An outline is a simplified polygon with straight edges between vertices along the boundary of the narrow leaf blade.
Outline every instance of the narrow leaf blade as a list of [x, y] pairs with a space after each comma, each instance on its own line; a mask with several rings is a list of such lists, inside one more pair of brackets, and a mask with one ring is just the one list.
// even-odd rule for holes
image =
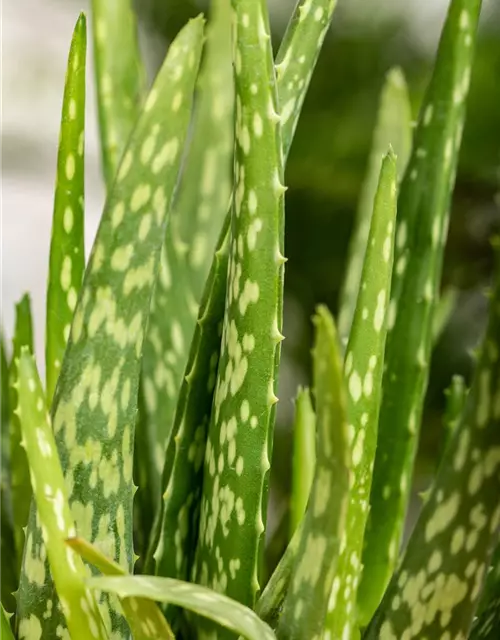
[[318, 440], [316, 470], [294, 568], [276, 634], [284, 640], [297, 640], [305, 638], [319, 638], [322, 634], [340, 549], [340, 543], [345, 523], [349, 497], [350, 465], [345, 391], [337, 336], [331, 315], [325, 307], [319, 307], [315, 317], [316, 333], [313, 355], [314, 384], [316, 403]]
[[88, 580], [89, 588], [116, 593], [120, 598], [146, 598], [183, 607], [201, 616], [206, 617], [229, 630], [241, 635], [248, 640], [274, 640], [275, 636], [269, 627], [258, 618], [251, 610], [237, 602], [203, 587], [193, 584], [166, 578], [146, 576], [128, 576], [124, 577], [112, 577], [92, 578]]
[[316, 420], [309, 389], [299, 389], [296, 401], [294, 428], [294, 446], [292, 480], [292, 490], [290, 506], [290, 534], [293, 535], [300, 523], [305, 512], [313, 480], [316, 460]]
[[412, 136], [411, 125], [411, 109], [407, 86], [402, 70], [395, 68], [388, 73], [381, 94], [373, 140], [367, 170], [358, 205], [354, 227], [349, 246], [346, 270], [340, 294], [339, 305], [338, 328], [341, 343], [346, 345], [349, 335], [355, 310], [362, 273], [375, 197], [380, 174], [382, 160], [389, 146], [393, 148], [394, 152], [398, 159], [398, 177], [403, 177], [411, 149]]
[[82, 13], [76, 25], [71, 44], [66, 74], [58, 155], [50, 254], [46, 307], [46, 395], [49, 405], [52, 400], [69, 334], [72, 319], [82, 281], [85, 265], [84, 242], [84, 139], [85, 115], [86, 25], [86, 19]]
[[109, 190], [114, 180], [121, 156], [140, 112], [145, 90], [145, 75], [139, 49], [136, 19], [133, 10], [131, 0], [92, 0], [92, 18], [94, 55], [103, 170], [106, 184]]

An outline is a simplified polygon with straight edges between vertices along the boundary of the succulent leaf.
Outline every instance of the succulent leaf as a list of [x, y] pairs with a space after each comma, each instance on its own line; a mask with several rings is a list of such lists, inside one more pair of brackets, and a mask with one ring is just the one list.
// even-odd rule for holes
[[95, 71], [103, 171], [106, 185], [109, 190], [115, 178], [121, 156], [140, 112], [140, 108], [145, 97], [145, 75], [139, 49], [136, 19], [134, 13], [131, 0], [92, 0], [92, 21]]
[[[45, 398], [34, 360], [27, 347], [22, 347], [20, 356], [17, 361], [18, 377], [17, 385], [18, 395], [18, 406], [16, 411], [21, 423], [23, 440], [22, 444], [26, 451], [33, 493], [37, 505], [39, 522], [52, 575], [62, 609], [71, 637], [75, 640], [86, 640], [90, 637], [100, 640], [105, 640], [107, 636], [95, 596], [85, 584], [86, 571], [82, 560], [74, 551], [66, 547], [64, 539], [75, 534], [75, 524], [69, 507], [67, 487], [63, 475]], [[24, 633], [23, 628], [36, 626], [42, 635], [42, 620], [33, 616], [20, 620], [19, 631], [21, 638], [31, 634]], [[24, 572], [35, 571], [35, 564], [29, 560], [32, 549], [32, 533], [28, 533], [23, 568]], [[51, 608], [47, 601], [41, 604], [50, 616]], [[43, 558], [38, 558], [39, 571], [44, 572]]]
[[[159, 640], [175, 640], [172, 632], [162, 613], [156, 604], [149, 599], [131, 597], [120, 599], [123, 611], [131, 630], [134, 640]], [[66, 540], [66, 544], [90, 564], [94, 565], [103, 575], [128, 576], [121, 566], [104, 555], [97, 548], [81, 538], [70, 538]]]
[[90, 578], [88, 582], [90, 588], [100, 591], [109, 591], [115, 593], [121, 598], [145, 598], [182, 607], [209, 619], [223, 627], [241, 635], [248, 640], [275, 640], [275, 636], [271, 629], [250, 609], [229, 598], [198, 585], [167, 578], [147, 576], [114, 576]]
[[371, 478], [377, 445], [377, 431], [387, 330], [386, 315], [390, 294], [396, 221], [397, 178], [396, 159], [391, 149], [383, 159], [370, 228], [356, 307], [346, 352], [344, 374], [348, 391], [347, 402], [347, 416], [349, 423], [349, 437], [352, 474], [345, 528], [342, 533], [341, 551], [335, 571], [332, 595], [328, 607], [328, 614], [325, 626], [333, 637], [351, 637], [356, 626], [356, 595], [362, 569], [361, 561], [365, 528], [368, 515]]
[[303, 518], [309, 497], [314, 474], [316, 459], [316, 418], [308, 388], [300, 388], [298, 392], [295, 406], [293, 466], [292, 477], [292, 490], [290, 502], [290, 533], [292, 537]]
[[317, 421], [317, 456], [314, 480], [297, 551], [295, 562], [277, 631], [277, 637], [284, 640], [319, 639], [322, 635], [339, 554], [348, 506], [351, 462], [349, 451], [346, 396], [337, 336], [332, 316], [325, 307], [319, 307], [315, 317], [316, 333], [313, 354], [314, 387]]
[[[52, 408], [54, 430], [60, 458], [69, 489], [70, 502], [79, 535], [98, 545], [125, 568], [131, 569], [133, 560], [132, 539], [132, 505], [134, 490], [132, 478], [132, 453], [142, 346], [159, 260], [161, 245], [179, 170], [190, 117], [190, 112], [203, 38], [203, 20], [198, 18], [187, 24], [172, 44], [125, 151], [116, 179], [108, 196], [77, 306]], [[28, 529], [36, 554], [30, 557], [20, 589], [19, 607], [22, 618], [39, 617], [47, 637], [52, 637], [62, 622], [55, 606], [51, 618], [42, 618], [41, 610], [52, 589], [49, 572], [45, 571], [39, 580], [31, 580], [33, 566], [41, 562], [43, 547], [36, 525], [36, 512], [32, 508]], [[128, 630], [120, 611], [111, 606], [109, 624], [118, 636], [128, 636]], [[180, 92], [184, 98], [181, 108], [176, 109], [175, 97]]]
[[499, 637], [500, 633], [500, 545], [497, 545], [489, 570], [487, 574], [485, 583], [471, 631], [469, 636], [469, 640], [494, 640]]
[[3, 603], [0, 612], [0, 619], [1, 623], [0, 626], [1, 636], [2, 640], [15, 640], [10, 624], [9, 615], [4, 608]]
[[84, 153], [86, 44], [87, 39], [86, 18], [82, 13], [75, 27], [71, 44], [66, 74], [57, 165], [57, 172], [55, 192], [46, 305], [46, 351], [45, 355], [46, 373], [46, 396], [50, 407], [69, 335], [73, 315], [76, 305], [85, 267], [84, 240]]
[[371, 509], [365, 536], [363, 559], [363, 577], [357, 593], [362, 625], [369, 621], [380, 600], [397, 561], [410, 489], [410, 484], [424, 397], [427, 383], [432, 342], [432, 321], [439, 285], [448, 226], [451, 194], [454, 183], [463, 127], [477, 25], [482, 0], [452, 0], [442, 34], [433, 75], [422, 106], [411, 157], [400, 187], [393, 276], [388, 317], [388, 333], [383, 384], [384, 390], [379, 422], [379, 434], [370, 501]]
[[342, 346], [346, 345], [353, 320], [367, 247], [374, 202], [380, 175], [381, 163], [389, 145], [393, 148], [398, 160], [398, 181], [404, 175], [412, 145], [411, 114], [411, 107], [405, 78], [401, 69], [395, 68], [388, 73], [382, 90], [367, 171], [360, 195], [354, 228], [349, 245], [345, 276], [342, 285], [339, 302], [338, 330]]
[[282, 318], [284, 197], [283, 164], [272, 55], [266, 1], [234, 0], [234, 58], [236, 93], [236, 130], [235, 191], [233, 206], [228, 281], [220, 361], [205, 458], [200, 527], [194, 574], [195, 580], [229, 596], [248, 606], [253, 606], [260, 584], [259, 572], [263, 549], [267, 503], [268, 478], [277, 398], [275, 392], [280, 350]]
[[28, 463], [25, 450], [21, 446], [22, 435], [20, 421], [15, 412], [18, 402], [18, 393], [16, 387], [18, 375], [16, 362], [20, 355], [22, 347], [27, 346], [31, 351], [33, 347], [33, 328], [30, 298], [26, 293], [16, 307], [16, 311], [12, 357], [9, 369], [9, 378], [10, 434], [11, 495], [13, 520], [13, 530], [15, 546], [15, 563], [17, 575], [20, 572], [25, 538], [24, 529], [28, 523], [29, 507], [32, 494]]
[[281, 115], [283, 153], [286, 160], [288, 156], [303, 104], [317, 60], [319, 56], [324, 40], [331, 23], [337, 0], [297, 0], [296, 6], [289, 23], [276, 57], [276, 69]]
[[402, 638], [409, 634], [432, 638], [443, 636], [466, 638], [470, 630], [483, 583], [500, 530], [500, 506], [498, 500], [500, 493], [500, 358], [500, 252], [497, 248], [497, 265], [494, 278], [494, 292], [490, 308], [489, 324], [461, 420], [443, 457], [432, 488], [409, 541], [402, 560], [390, 583], [375, 617], [365, 635], [367, 640], [378, 638]]

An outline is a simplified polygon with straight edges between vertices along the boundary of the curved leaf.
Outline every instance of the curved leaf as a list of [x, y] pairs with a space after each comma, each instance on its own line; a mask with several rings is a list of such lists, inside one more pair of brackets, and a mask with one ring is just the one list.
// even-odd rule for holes
[[46, 396], [50, 407], [59, 374], [85, 267], [84, 240], [84, 152], [86, 44], [86, 17], [82, 14], [76, 24], [71, 44], [66, 74], [57, 165], [57, 175], [55, 192], [46, 305], [46, 341], [45, 345], [46, 383]]
[[[120, 599], [124, 614], [130, 627], [134, 640], [146, 640], [150, 639], [165, 640], [176, 640], [166, 620], [156, 604], [149, 599], [130, 597]], [[95, 547], [81, 538], [68, 538], [65, 543], [89, 563], [95, 566], [103, 575], [128, 576], [121, 566], [108, 558]]]
[[[45, 398], [34, 360], [27, 347], [23, 347], [17, 363], [19, 404], [16, 411], [21, 422], [23, 439], [22, 443], [26, 450], [29, 465], [32, 488], [38, 511], [39, 522], [51, 571], [61, 608], [73, 640], [86, 640], [90, 637], [100, 640], [105, 640], [107, 636], [95, 596], [87, 588], [84, 582], [86, 573], [83, 562], [77, 554], [66, 546], [64, 539], [75, 534], [75, 527], [68, 501], [68, 493], [58, 456]], [[38, 565], [36, 570], [32, 551], [32, 531], [27, 536], [23, 573], [39, 571], [45, 573], [43, 557], [37, 559]], [[31, 617], [19, 621], [20, 637], [26, 637], [22, 627], [34, 624]], [[44, 607], [51, 616], [51, 609], [46, 601]], [[40, 631], [42, 621], [38, 619]]]
[[258, 618], [250, 609], [227, 597], [197, 585], [172, 579], [148, 576], [128, 576], [126, 577], [105, 577], [89, 578], [88, 583], [89, 587], [101, 591], [107, 591], [115, 593], [121, 598], [146, 598], [183, 607], [199, 615], [207, 618], [227, 629], [241, 635], [248, 640], [275, 640], [275, 636], [269, 627]]

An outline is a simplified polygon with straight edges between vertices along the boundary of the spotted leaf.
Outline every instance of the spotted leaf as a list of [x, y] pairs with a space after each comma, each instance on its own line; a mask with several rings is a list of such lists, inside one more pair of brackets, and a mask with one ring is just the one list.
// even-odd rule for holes
[[184, 379], [180, 392], [173, 428], [167, 448], [162, 484], [162, 501], [160, 514], [157, 520], [158, 530], [153, 547], [157, 575], [185, 580], [189, 578], [197, 539], [203, 470], [208, 423], [210, 419], [220, 349], [225, 300], [229, 246], [229, 216], [221, 236], [200, 308], [199, 318], [194, 335]]
[[[174, 640], [174, 636], [162, 613], [156, 604], [147, 598], [128, 597], [120, 599], [124, 614], [129, 624], [134, 640], [146, 640], [151, 639]], [[122, 567], [102, 554], [98, 549], [81, 538], [68, 538], [65, 543], [76, 552], [87, 562], [93, 565], [104, 575], [128, 576]]]
[[46, 350], [45, 354], [46, 372], [46, 396], [50, 406], [56, 385], [85, 268], [84, 239], [84, 148], [85, 102], [86, 38], [86, 17], [82, 14], [79, 18], [74, 31], [68, 61], [62, 111], [62, 117], [58, 155], [48, 281], [46, 304]]
[[266, 1], [234, 0], [234, 59], [236, 94], [236, 130], [235, 188], [225, 314], [220, 360], [205, 459], [200, 528], [194, 573], [196, 581], [228, 595], [246, 605], [253, 606], [259, 587], [259, 568], [263, 550], [269, 469], [277, 398], [275, 392], [280, 350], [282, 317], [284, 199], [282, 151], [276, 101], [275, 82]]
[[148, 598], [159, 602], [175, 604], [207, 618], [221, 626], [238, 634], [249, 640], [275, 640], [275, 636], [270, 628], [264, 623], [248, 608], [229, 598], [198, 585], [167, 578], [144, 576], [135, 576], [119, 577], [115, 576], [92, 578], [88, 580], [89, 587], [102, 591], [109, 591], [115, 593], [121, 598]]
[[[127, 570], [132, 569], [132, 505], [134, 490], [132, 479], [132, 452], [142, 345], [169, 209], [180, 166], [203, 39], [203, 20], [198, 18], [187, 24], [172, 44], [125, 151], [114, 185], [108, 196], [78, 302], [52, 408], [54, 431], [78, 534], [95, 543]], [[39, 580], [28, 579], [30, 566], [40, 562], [43, 547], [36, 523], [36, 511], [32, 508], [28, 528], [33, 550], [27, 563], [27, 576], [21, 581], [19, 605], [21, 620], [34, 615], [40, 619], [46, 637], [54, 636], [59, 625], [65, 627], [55, 606], [52, 617], [42, 618], [42, 608], [52, 592], [50, 576], [46, 571]], [[128, 636], [128, 629], [119, 609], [112, 606], [105, 621], [117, 636]], [[173, 109], [174, 97], [180, 91], [185, 97], [182, 109]]]
[[433, 75], [422, 106], [411, 157], [400, 188], [391, 298], [388, 314], [388, 333], [383, 384], [384, 390], [379, 422], [379, 434], [370, 501], [371, 508], [365, 539], [363, 558], [364, 569], [358, 597], [362, 623], [366, 624], [379, 603], [397, 560], [407, 505], [422, 409], [427, 382], [432, 341], [432, 322], [441, 274], [444, 248], [447, 234], [451, 194], [454, 182], [465, 114], [465, 103], [468, 92], [475, 37], [482, 0], [452, 0], [442, 34]]
[[315, 319], [316, 333], [313, 354], [313, 370], [317, 423], [317, 458], [314, 478], [289, 587], [284, 603], [276, 635], [284, 640], [321, 639], [340, 550], [340, 541], [345, 526], [349, 495], [350, 469], [351, 463], [348, 442], [347, 411], [345, 389], [336, 331], [331, 315], [325, 307], [319, 307]]
[[[86, 574], [83, 562], [74, 551], [66, 547], [64, 539], [75, 535], [75, 527], [68, 501], [68, 492], [59, 460], [45, 398], [34, 360], [27, 347], [23, 347], [17, 363], [18, 373], [18, 406], [16, 411], [21, 423], [23, 440], [22, 444], [26, 451], [34, 497], [37, 505], [39, 522], [45, 546], [42, 555], [37, 558], [32, 556], [32, 532], [28, 533], [22, 572], [29, 578], [42, 577], [46, 570], [43, 556], [46, 552], [61, 608], [73, 640], [94, 638], [105, 640], [107, 636], [95, 596], [88, 589], [84, 581]], [[35, 637], [23, 632], [23, 628], [33, 625], [32, 617], [36, 620], [40, 633], [38, 637], [42, 637], [42, 619], [32, 616], [19, 620], [19, 637]], [[46, 618], [51, 616], [53, 600], [49, 599], [42, 603]]]
[[500, 249], [497, 249], [497, 261], [488, 327], [462, 417], [442, 460], [430, 494], [408, 543], [404, 556], [388, 587], [378, 611], [366, 634], [366, 640], [382, 637], [389, 640], [409, 636], [466, 638], [471, 627], [483, 583], [500, 528], [500, 404]]
[[467, 390], [463, 376], [455, 375], [445, 392], [446, 400], [445, 411], [443, 420], [445, 431], [445, 445], [442, 450], [445, 450], [448, 444], [451, 439], [456, 427], [460, 420], [461, 415], [464, 408], [467, 396]]
[[379, 179], [382, 159], [390, 144], [398, 158], [398, 175], [403, 176], [411, 148], [412, 135], [411, 128], [411, 109], [407, 87], [404, 76], [401, 70], [394, 68], [387, 75], [380, 99], [377, 118], [367, 171], [360, 195], [354, 228], [349, 245], [346, 270], [340, 294], [339, 305], [338, 330], [342, 345], [347, 345], [356, 305], [366, 251], [375, 196]]
[[276, 72], [278, 81], [279, 101], [282, 117], [282, 140], [284, 157], [288, 156], [302, 107], [317, 60], [327, 32], [330, 26], [337, 0], [297, 0], [297, 4], [289, 23], [276, 58]]
[[499, 637], [500, 633], [500, 545], [498, 545], [493, 556], [493, 560], [487, 573], [484, 587], [478, 607], [477, 614], [474, 620], [470, 635], [468, 640], [494, 640]]
[[332, 595], [328, 607], [326, 626], [333, 637], [352, 637], [356, 624], [355, 615], [356, 595], [362, 569], [361, 560], [364, 533], [369, 510], [371, 478], [377, 444], [377, 430], [386, 337], [386, 312], [390, 295], [396, 215], [397, 172], [395, 155], [390, 150], [383, 160], [378, 189], [376, 195], [355, 313], [346, 351], [344, 370], [348, 391], [347, 415], [349, 422], [349, 438], [352, 462], [352, 479], [349, 494], [349, 501], [340, 554], [335, 573]]
[[120, 159], [139, 114], [145, 91], [145, 75], [139, 50], [136, 19], [132, 7], [132, 0], [91, 0], [95, 72], [103, 171], [107, 188], [111, 188], [116, 175]]
[[[168, 226], [162, 254], [160, 274], [155, 291], [148, 331], [145, 343], [142, 377], [142, 392], [144, 403], [144, 419], [140, 426], [143, 442], [148, 448], [148, 458], [154, 462], [153, 468], [149, 463], [146, 473], [157, 509], [160, 501], [160, 488], [166, 448], [174, 421], [174, 415], [198, 315], [200, 298], [211, 264], [218, 236], [228, 209], [232, 181], [231, 173], [234, 88], [231, 61], [229, 0], [215, 0], [212, 4], [211, 20], [207, 29], [207, 40], [198, 85], [192, 125], [192, 136], [172, 214], [172, 224]], [[181, 92], [174, 96], [175, 106], [182, 108], [184, 97]]]
[[299, 525], [305, 512], [314, 475], [316, 456], [316, 420], [309, 390], [300, 388], [298, 393], [295, 406], [293, 466], [292, 479], [292, 490], [290, 504], [290, 531], [292, 536]]
[[30, 298], [26, 293], [16, 306], [16, 310], [12, 357], [9, 369], [9, 404], [11, 413], [10, 418], [10, 455], [11, 475], [10, 479], [13, 521], [13, 530], [15, 545], [15, 555], [16, 575], [20, 571], [25, 538], [24, 529], [28, 523], [29, 507], [32, 493], [29, 475], [28, 463], [25, 450], [20, 446], [22, 437], [20, 419], [14, 412], [18, 403], [18, 393], [16, 387], [18, 374], [16, 361], [19, 357], [23, 346], [33, 349], [33, 330]]

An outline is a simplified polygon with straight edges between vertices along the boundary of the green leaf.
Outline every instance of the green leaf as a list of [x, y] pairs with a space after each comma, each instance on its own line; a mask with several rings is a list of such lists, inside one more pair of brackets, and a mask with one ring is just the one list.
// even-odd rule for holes
[[[31, 482], [38, 511], [39, 525], [43, 537], [52, 575], [63, 613], [73, 640], [93, 638], [105, 640], [107, 636], [95, 597], [87, 588], [84, 581], [86, 574], [83, 562], [79, 556], [65, 545], [65, 538], [75, 535], [74, 521], [69, 507], [67, 487], [63, 475], [47, 409], [46, 401], [34, 360], [27, 347], [23, 347], [17, 363], [18, 371], [18, 381], [17, 386], [19, 402], [16, 412], [21, 422], [23, 441], [29, 464]], [[30, 531], [27, 539], [23, 569], [24, 576], [37, 578], [45, 573], [44, 558], [30, 558], [32, 535]], [[21, 637], [31, 637], [31, 633], [24, 633], [22, 628], [37, 626], [42, 637], [42, 620], [31, 617], [19, 621], [19, 632]], [[51, 616], [51, 607], [45, 601], [43, 606]]]
[[[174, 636], [162, 613], [156, 604], [149, 599], [132, 597], [120, 599], [124, 614], [130, 627], [134, 640], [161, 639], [174, 640]], [[128, 576], [122, 567], [108, 558], [95, 547], [81, 538], [71, 538], [66, 540], [67, 544], [87, 562], [95, 566], [102, 574], [107, 575]]]
[[279, 101], [282, 118], [282, 133], [283, 153], [286, 160], [288, 155], [313, 72], [325, 38], [331, 23], [337, 0], [297, 0], [297, 4], [289, 23], [276, 58], [276, 68], [279, 96]]
[[443, 420], [446, 433], [444, 451], [445, 451], [460, 420], [465, 404], [467, 396], [467, 390], [463, 376], [455, 375], [445, 392], [446, 400], [445, 411]]
[[294, 437], [293, 467], [292, 476], [292, 489], [290, 507], [290, 534], [292, 537], [302, 519], [305, 512], [313, 479], [316, 460], [316, 419], [309, 390], [300, 388], [298, 392], [295, 406]]
[[386, 316], [391, 287], [396, 219], [397, 174], [395, 156], [390, 150], [383, 160], [370, 229], [357, 302], [345, 358], [344, 373], [348, 391], [347, 415], [349, 422], [349, 440], [353, 475], [349, 493], [349, 504], [332, 594], [328, 607], [326, 627], [334, 637], [350, 637], [356, 625], [355, 613], [357, 589], [361, 577], [362, 567], [361, 561], [365, 528], [369, 510], [369, 501], [372, 473], [377, 445], [377, 430], [382, 391], [381, 385], [384, 367], [384, 355], [387, 331]]
[[406, 168], [411, 148], [412, 139], [411, 120], [411, 108], [407, 85], [402, 70], [395, 68], [388, 72], [381, 94], [371, 151], [367, 171], [361, 192], [354, 227], [349, 246], [346, 270], [340, 294], [339, 305], [338, 329], [342, 345], [346, 345], [354, 316], [367, 246], [371, 220], [383, 156], [391, 144], [398, 159], [398, 177], [402, 177]]
[[20, 573], [25, 538], [24, 529], [28, 523], [29, 507], [32, 493], [29, 475], [28, 463], [24, 449], [20, 445], [22, 437], [20, 420], [14, 411], [18, 403], [18, 394], [15, 386], [17, 382], [17, 368], [16, 361], [20, 355], [22, 346], [26, 346], [33, 351], [33, 329], [30, 298], [26, 293], [16, 307], [16, 312], [13, 342], [13, 350], [11, 362], [9, 369], [9, 405], [11, 413], [10, 418], [10, 447], [11, 493], [13, 520], [13, 528], [15, 547], [15, 554], [16, 576]]
[[88, 580], [89, 587], [101, 591], [109, 591], [117, 594], [120, 598], [134, 597], [146, 598], [183, 607], [201, 616], [206, 617], [227, 629], [241, 635], [248, 640], [274, 640], [275, 636], [269, 627], [258, 618], [251, 610], [237, 602], [201, 586], [168, 578], [145, 576], [136, 576], [118, 577], [110, 577], [92, 578]]
[[231, 0], [212, 0], [211, 4], [204, 58], [200, 73], [192, 126], [193, 133], [172, 217], [179, 238], [185, 244], [187, 268], [194, 298], [198, 301], [203, 291], [222, 224], [227, 213], [232, 189], [232, 168], [234, 125], [234, 83], [231, 59]]
[[490, 568], [487, 574], [485, 583], [478, 607], [476, 616], [469, 636], [469, 640], [495, 640], [499, 637], [500, 631], [500, 545], [497, 545]]
[[416, 637], [439, 638], [445, 634], [452, 638], [466, 638], [472, 623], [487, 569], [490, 565], [493, 549], [497, 542], [500, 522], [500, 394], [500, 251], [499, 245], [494, 280], [494, 293], [491, 301], [489, 323], [462, 418], [444, 455], [430, 493], [408, 543], [403, 559], [391, 581], [376, 615], [366, 634], [366, 639]]
[[269, 27], [266, 0], [237, 0], [233, 3], [235, 36], [234, 53], [236, 93], [236, 138], [235, 185], [228, 281], [221, 353], [205, 459], [200, 527], [194, 574], [196, 581], [224, 593], [246, 605], [253, 606], [260, 584], [259, 570], [263, 552], [269, 471], [277, 397], [275, 391], [279, 361], [282, 319], [284, 195], [281, 145]]
[[103, 170], [106, 184], [109, 190], [115, 178], [119, 162], [134, 125], [139, 116], [141, 105], [145, 96], [145, 76], [139, 49], [136, 19], [132, 7], [132, 0], [92, 0], [92, 19], [95, 72]]
[[[172, 223], [167, 228], [162, 254], [160, 275], [155, 291], [147, 337], [145, 342], [141, 385], [145, 412], [144, 421], [140, 426], [142, 443], [147, 444], [147, 458], [154, 460], [155, 466], [147, 469], [156, 508], [160, 502], [160, 488], [166, 449], [173, 425], [176, 407], [198, 315], [200, 298], [210, 268], [217, 239], [227, 213], [232, 181], [231, 171], [234, 88], [231, 60], [229, 0], [216, 0], [212, 5], [212, 15], [207, 31], [207, 42], [197, 90], [192, 127], [192, 138], [172, 213]], [[139, 490], [139, 498], [145, 493]]]
[[86, 17], [82, 14], [77, 22], [73, 35], [68, 61], [64, 93], [57, 165], [57, 174], [55, 192], [46, 306], [46, 396], [50, 407], [59, 374], [85, 267], [84, 240], [84, 145], [85, 111], [86, 31]]
[[319, 307], [315, 316], [316, 334], [313, 355], [314, 388], [316, 404], [318, 443], [315, 475], [289, 588], [285, 600], [276, 635], [284, 640], [321, 639], [341, 545], [341, 539], [345, 524], [349, 498], [350, 468], [346, 398], [337, 336], [332, 316], [325, 307]]
[[156, 524], [158, 530], [153, 537], [152, 549], [156, 566], [155, 571], [157, 575], [185, 580], [189, 578], [192, 566], [198, 531], [201, 493], [207, 431], [211, 411], [220, 350], [225, 300], [229, 247], [229, 216], [223, 229], [200, 308], [200, 312], [180, 393], [172, 432], [168, 444], [162, 481], [162, 500], [160, 512]]
[[433, 314], [437, 298], [448, 226], [451, 194], [454, 182], [464, 120], [476, 31], [482, 0], [452, 0], [442, 35], [433, 76], [422, 106], [420, 118], [415, 135], [413, 152], [400, 188], [391, 299], [388, 315], [388, 333], [383, 385], [384, 391], [379, 423], [379, 435], [370, 501], [371, 508], [365, 539], [363, 558], [364, 569], [358, 599], [362, 625], [369, 621], [379, 602], [397, 561], [407, 506], [423, 403], [427, 383], [432, 345]]
[[2, 640], [15, 640], [11, 628], [9, 620], [9, 616], [6, 612], [2, 604], [0, 613], [1, 617], [1, 623], [0, 627], [1, 635]]
[[[176, 183], [189, 122], [190, 111], [203, 39], [203, 20], [198, 18], [187, 25], [172, 44], [129, 142], [112, 189], [109, 193], [79, 298], [52, 408], [54, 431], [78, 534], [99, 546], [105, 553], [130, 570], [133, 562], [132, 537], [132, 506], [134, 491], [132, 479], [132, 453], [142, 346], [169, 208]], [[41, 580], [34, 581], [25, 576], [21, 583], [19, 602], [21, 616], [26, 619], [33, 615], [42, 619], [42, 610], [52, 591], [50, 577], [47, 571]], [[32, 565], [39, 563], [43, 546], [36, 530], [36, 513], [32, 508], [28, 530], [35, 552], [28, 564], [28, 576]], [[105, 621], [117, 636], [128, 637], [128, 629], [120, 612], [113, 605]], [[53, 638], [59, 625], [65, 627], [55, 606], [52, 617], [42, 620], [44, 634]], [[184, 96], [182, 107], [176, 110], [174, 97], [179, 93]]]

